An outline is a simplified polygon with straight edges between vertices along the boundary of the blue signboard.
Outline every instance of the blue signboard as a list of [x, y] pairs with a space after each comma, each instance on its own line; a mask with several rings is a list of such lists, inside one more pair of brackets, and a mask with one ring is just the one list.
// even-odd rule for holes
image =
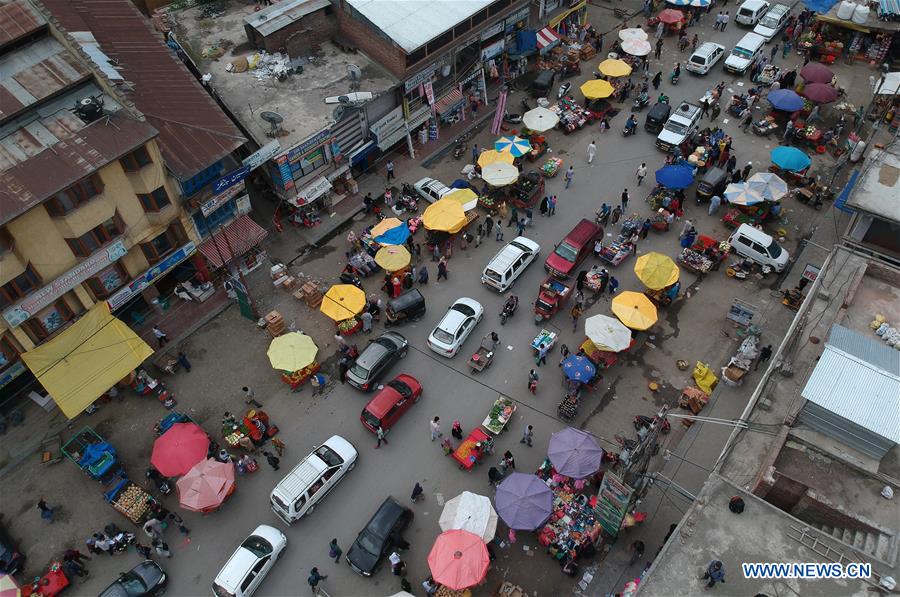
[[212, 183], [212, 190], [213, 194], [218, 194], [224, 191], [245, 179], [249, 174], [251, 170], [250, 166], [248, 165], [232, 171]]

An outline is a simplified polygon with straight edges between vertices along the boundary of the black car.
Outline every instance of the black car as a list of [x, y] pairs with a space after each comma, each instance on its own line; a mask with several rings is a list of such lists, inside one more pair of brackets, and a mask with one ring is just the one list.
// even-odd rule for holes
[[404, 336], [395, 332], [387, 332], [370, 342], [346, 373], [346, 381], [351, 385], [364, 391], [373, 390], [377, 381], [390, 367], [396, 361], [406, 356], [408, 347], [408, 343]]
[[383, 558], [399, 545], [404, 543], [401, 535], [413, 518], [413, 511], [401, 505], [392, 497], [388, 497], [383, 503], [366, 526], [360, 533], [348, 552], [346, 558], [351, 568], [364, 576], [372, 576], [379, 566]]
[[165, 591], [168, 579], [161, 567], [152, 560], [145, 560], [126, 573], [121, 573], [118, 579], [100, 593], [99, 597], [141, 597], [162, 595]]
[[0, 572], [6, 574], [13, 575], [22, 568], [26, 557], [18, 551], [18, 546], [9, 536], [4, 528], [0, 525]]

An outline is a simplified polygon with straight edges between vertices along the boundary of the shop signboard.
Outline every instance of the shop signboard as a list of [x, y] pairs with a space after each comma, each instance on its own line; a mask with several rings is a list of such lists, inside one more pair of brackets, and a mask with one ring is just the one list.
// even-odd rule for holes
[[385, 116], [369, 126], [369, 130], [375, 137], [379, 143], [384, 139], [394, 134], [397, 129], [401, 128], [405, 129], [405, 121], [402, 106], [398, 106]]
[[107, 302], [111, 311], [115, 311], [123, 306], [136, 295], [146, 289], [155, 281], [166, 274], [176, 266], [196, 252], [196, 246], [192, 240], [184, 245], [143, 273], [108, 298]]
[[287, 155], [280, 156], [275, 160], [278, 170], [278, 174], [282, 181], [282, 186], [286, 191], [295, 187], [290, 166]]
[[267, 161], [273, 158], [281, 152], [281, 148], [280, 143], [276, 140], [273, 141], [264, 146], [243, 160], [241, 165], [248, 166], [251, 170], [254, 170], [262, 165]]
[[127, 254], [127, 250], [122, 239], [118, 239], [109, 245], [101, 249], [82, 261], [75, 267], [55, 279], [44, 287], [21, 300], [18, 304], [3, 312], [3, 317], [11, 327], [16, 327], [45, 307], [51, 304], [64, 294]]
[[434, 91], [431, 81], [424, 83], [424, 89], [426, 98], [429, 105], [433, 107], [435, 101]]
[[303, 155], [331, 138], [332, 134], [330, 128], [320, 131], [294, 147], [286, 153], [287, 161], [294, 162]]
[[423, 83], [430, 80], [438, 66], [438, 63], [434, 63], [406, 80], [404, 84], [405, 92], [408, 93]]
[[595, 511], [602, 529], [608, 534], [614, 537], [618, 534], [629, 507], [633, 489], [624, 483], [620, 478], [610, 471], [606, 471], [600, 486], [597, 505]]
[[245, 191], [245, 184], [241, 182], [212, 197], [212, 198], [201, 204], [200, 209], [204, 217], [207, 217], [235, 197]]
[[502, 38], [487, 46], [482, 48], [481, 55], [481, 60], [485, 61], [489, 60], [502, 53], [505, 46], [505, 39]]
[[481, 32], [480, 39], [481, 41], [485, 41], [499, 34], [504, 31], [504, 21], [499, 21], [490, 27]]
[[811, 264], [806, 264], [803, 272], [801, 276], [802, 278], [807, 280], [810, 282], [815, 282], [820, 271], [820, 268]]
[[521, 9], [517, 12], [512, 15], [505, 20], [505, 28], [508, 33], [512, 29], [514, 29], [517, 23], [524, 20], [526, 23], [530, 15], [530, 7], [526, 7]]
[[251, 170], [250, 166], [242, 166], [242, 167], [232, 171], [220, 178], [216, 180], [211, 184], [212, 191], [215, 195], [221, 193], [242, 181], [248, 176]]
[[26, 367], [21, 360], [18, 360], [0, 374], [0, 388], [2, 388], [8, 384], [17, 377], [26, 371]]
[[297, 194], [296, 201], [298, 206], [306, 205], [326, 193], [332, 186], [331, 182], [325, 177], [320, 177], [320, 178]]

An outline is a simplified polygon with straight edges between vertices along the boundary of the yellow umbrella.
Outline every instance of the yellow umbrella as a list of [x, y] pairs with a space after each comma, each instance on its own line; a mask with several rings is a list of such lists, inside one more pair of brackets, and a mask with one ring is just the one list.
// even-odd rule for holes
[[267, 352], [271, 364], [274, 369], [291, 372], [300, 370], [314, 362], [318, 349], [312, 339], [307, 335], [297, 332], [292, 332], [273, 339]]
[[604, 80], [594, 79], [582, 84], [580, 88], [585, 98], [589, 100], [606, 98], [612, 95], [614, 91], [614, 89], [611, 84]]
[[366, 296], [364, 291], [352, 285], [346, 284], [339, 284], [331, 287], [324, 296], [319, 310], [334, 321], [342, 321], [353, 317], [362, 311], [366, 303]]
[[379, 236], [392, 229], [402, 225], [402, 221], [396, 218], [386, 218], [377, 224], [371, 229], [370, 233], [373, 238]]
[[442, 198], [428, 207], [423, 214], [422, 220], [426, 229], [436, 231], [441, 231], [451, 233], [459, 232], [463, 228], [467, 222], [464, 210], [459, 202]]
[[598, 67], [600, 72], [606, 76], [615, 77], [627, 76], [632, 73], [632, 68], [629, 64], [622, 60], [616, 59], [608, 59], [601, 62]]
[[502, 163], [513, 164], [515, 159], [510, 152], [501, 152], [494, 150], [485, 150], [479, 156], [477, 164], [483, 168], [488, 165], [495, 163]]
[[654, 290], [659, 290], [667, 287], [678, 281], [680, 273], [679, 269], [675, 262], [668, 256], [657, 252], [650, 252], [638, 258], [634, 267], [634, 271], [639, 280], [648, 288]]
[[388, 272], [394, 272], [400, 270], [409, 265], [411, 258], [409, 251], [403, 245], [388, 245], [379, 249], [374, 258], [376, 263]]
[[621, 322], [630, 328], [638, 330], [645, 330], [649, 328], [658, 320], [656, 307], [644, 294], [631, 291], [624, 291], [613, 299], [611, 309]]
[[458, 202], [463, 207], [464, 211], [469, 211], [477, 206], [478, 195], [470, 189], [457, 189], [441, 198]]

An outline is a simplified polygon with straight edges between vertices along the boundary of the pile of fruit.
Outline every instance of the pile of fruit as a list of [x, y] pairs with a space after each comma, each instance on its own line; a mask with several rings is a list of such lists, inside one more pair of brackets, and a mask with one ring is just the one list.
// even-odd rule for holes
[[344, 320], [337, 323], [337, 327], [340, 334], [344, 335], [348, 335], [353, 333], [358, 330], [361, 324], [355, 317], [348, 319]]
[[498, 433], [513, 414], [514, 408], [511, 400], [504, 398], [500, 398], [495, 402], [490, 411], [488, 417], [490, 419], [489, 424], [485, 426], [493, 432]]
[[147, 499], [151, 497], [143, 490], [135, 484], [128, 484], [127, 487], [120, 492], [113, 503], [114, 507], [134, 522], [140, 521], [148, 509]]
[[319, 370], [320, 366], [316, 361], [302, 369], [291, 373], [282, 374], [282, 381], [291, 385], [295, 385], [303, 383], [311, 375], [315, 373]]
[[478, 195], [478, 203], [487, 210], [491, 210], [495, 209], [496, 205], [496, 199], [491, 195]]

